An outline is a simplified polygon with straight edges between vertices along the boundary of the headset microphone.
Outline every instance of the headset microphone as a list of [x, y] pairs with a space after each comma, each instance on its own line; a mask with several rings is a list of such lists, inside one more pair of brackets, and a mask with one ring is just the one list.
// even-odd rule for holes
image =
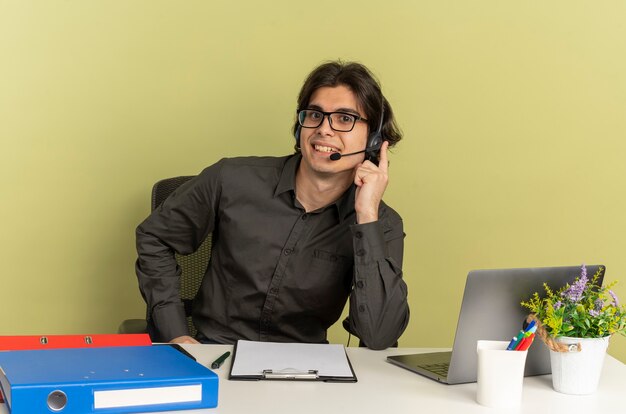
[[349, 156], [365, 152], [368, 150], [367, 149], [347, 154], [343, 154], [336, 152], [331, 154], [329, 158], [334, 161], [340, 160], [343, 157]]
[[344, 154], [336, 152], [331, 154], [329, 158], [333, 161], [337, 161], [341, 159], [343, 157], [354, 155], [361, 153], [372, 151], [376, 151], [376, 150], [380, 149], [381, 145], [380, 144], [375, 147], [369, 147], [363, 150], [351, 153]]

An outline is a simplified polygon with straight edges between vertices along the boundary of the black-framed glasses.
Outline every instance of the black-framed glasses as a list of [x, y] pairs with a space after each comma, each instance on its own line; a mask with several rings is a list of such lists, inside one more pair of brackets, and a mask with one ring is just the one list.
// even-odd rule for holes
[[343, 112], [327, 112], [311, 109], [304, 109], [297, 112], [299, 125], [305, 128], [318, 128], [323, 122], [325, 117], [328, 116], [330, 127], [334, 130], [340, 132], [348, 132], [353, 129], [357, 121], [367, 121], [367, 119], [355, 114]]

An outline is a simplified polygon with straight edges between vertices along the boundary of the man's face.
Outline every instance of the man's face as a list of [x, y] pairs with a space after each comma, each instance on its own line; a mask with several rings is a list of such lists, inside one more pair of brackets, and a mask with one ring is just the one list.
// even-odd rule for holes
[[[325, 116], [321, 125], [316, 128], [301, 128], [300, 139], [300, 144], [302, 156], [302, 167], [314, 173], [335, 173], [353, 170], [359, 163], [363, 162], [365, 156], [363, 153], [341, 158], [340, 160], [334, 161], [329, 158], [333, 152], [348, 153], [364, 150], [366, 146], [368, 131], [367, 123], [363, 121], [357, 121], [351, 131], [347, 132], [336, 131], [331, 128], [329, 118]], [[306, 109], [313, 109], [325, 112], [343, 112], [365, 117], [365, 113], [361, 109], [353, 92], [343, 84], [335, 87], [321, 87], [313, 93]]]

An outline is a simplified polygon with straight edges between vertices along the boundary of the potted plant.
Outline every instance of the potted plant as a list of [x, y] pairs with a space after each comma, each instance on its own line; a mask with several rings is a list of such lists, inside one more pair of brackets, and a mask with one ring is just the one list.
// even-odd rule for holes
[[529, 319], [535, 319], [538, 324], [538, 334], [550, 349], [553, 386], [556, 391], [569, 394], [592, 394], [597, 388], [610, 336], [617, 332], [626, 336], [626, 306], [620, 306], [617, 296], [611, 289], [617, 282], [615, 281], [603, 286], [599, 285], [598, 280], [604, 269], [600, 267], [590, 281], [584, 264], [580, 274], [572, 285], [567, 284], [555, 291], [544, 282], [546, 296], [542, 297], [536, 292], [526, 301], [522, 301], [521, 305], [529, 309], [531, 313]]

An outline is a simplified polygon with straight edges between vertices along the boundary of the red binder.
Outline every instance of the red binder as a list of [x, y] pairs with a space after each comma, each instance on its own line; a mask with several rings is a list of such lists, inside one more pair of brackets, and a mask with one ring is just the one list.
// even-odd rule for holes
[[152, 343], [148, 334], [96, 334], [94, 335], [43, 335], [21, 336], [0, 336], [0, 351], [22, 350], [54, 349], [59, 348], [90, 348], [101, 347], [124, 346], [144, 346], [151, 345]]
[[[89, 348], [104, 347], [127, 346], [144, 346], [153, 345], [148, 334], [96, 334], [94, 335], [43, 335], [21, 336], [0, 336], [0, 351], [23, 350], [53, 349], [58, 348]], [[0, 391], [0, 403], [3, 403], [3, 397]]]

